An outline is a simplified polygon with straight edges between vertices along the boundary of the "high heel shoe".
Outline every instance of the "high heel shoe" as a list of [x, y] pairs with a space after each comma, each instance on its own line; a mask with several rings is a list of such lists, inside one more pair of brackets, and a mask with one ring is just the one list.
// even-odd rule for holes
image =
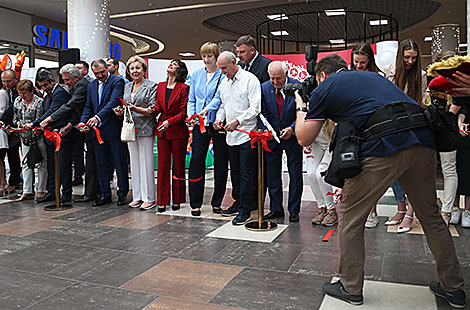
[[158, 206], [157, 211], [158, 213], [162, 213], [166, 211], [166, 206]]
[[[392, 220], [396, 215], [389, 220], [385, 222], [385, 224], [386, 226], [399, 224], [400, 223], [402, 222], [404, 217], [399, 220]], [[406, 214], [407, 211], [406, 210], [402, 211], [398, 210], [397, 213], [398, 214]]]
[[[411, 230], [412, 228], [412, 222], [410, 226], [411, 227], [405, 227], [399, 226], [397, 229], [397, 233], [402, 234], [400, 233], [405, 233]], [[413, 223], [413, 216], [406, 215], [403, 217], [410, 219]]]
[[180, 205], [178, 204], [174, 204], [173, 206], [172, 204], [172, 209], [173, 211], [177, 211], [180, 210]]

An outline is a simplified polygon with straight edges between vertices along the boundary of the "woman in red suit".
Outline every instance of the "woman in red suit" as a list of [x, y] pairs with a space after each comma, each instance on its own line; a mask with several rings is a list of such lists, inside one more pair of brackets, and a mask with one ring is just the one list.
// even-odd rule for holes
[[[170, 205], [170, 176], [171, 156], [173, 159], [173, 175], [179, 178], [185, 178], [185, 159], [188, 140], [188, 130], [185, 123], [189, 90], [189, 86], [185, 84], [188, 73], [186, 65], [179, 59], [172, 60], [167, 69], [168, 78], [166, 82], [159, 83], [157, 89], [157, 97], [154, 115], [160, 115], [156, 128], [154, 132], [157, 137], [158, 161], [157, 192], [157, 196], [158, 212], [166, 212], [166, 205]], [[185, 202], [185, 181], [181, 181], [172, 179], [172, 188], [173, 200], [172, 209], [176, 211], [180, 208], [180, 204]]]

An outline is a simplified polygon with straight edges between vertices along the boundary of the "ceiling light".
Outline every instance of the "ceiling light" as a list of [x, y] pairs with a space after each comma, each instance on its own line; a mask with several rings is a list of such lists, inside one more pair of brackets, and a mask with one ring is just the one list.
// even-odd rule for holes
[[333, 39], [328, 41], [332, 44], [340, 44], [345, 43], [344, 39]]
[[6, 47], [9, 47], [11, 45], [7, 43], [3, 43], [2, 45]]
[[427, 42], [432, 41], [432, 37], [430, 36], [426, 36], [428, 37], [424, 37], [424, 41]]
[[388, 24], [388, 20], [387, 19], [384, 19], [380, 20], [370, 20], [369, 22], [371, 26], [386, 25]]
[[324, 11], [327, 16], [337, 16], [346, 15], [346, 13], [344, 9], [333, 9], [329, 10], [326, 10]]
[[459, 47], [463, 47], [461, 48], [466, 47], [467, 47], [467, 44], [465, 43], [461, 43], [460, 42]]
[[158, 45], [158, 49], [154, 51], [143, 54], [139, 54], [139, 56], [143, 57], [144, 56], [148, 56], [160, 53], [164, 50], [165, 46], [162, 42], [152, 37], [133, 31], [113, 25], [110, 25], [110, 28], [116, 30], [140, 37], [153, 42], [157, 44]]
[[41, 53], [47, 53], [47, 51], [43, 50], [38, 51]]
[[185, 57], [191, 57], [195, 56], [195, 54], [191, 52], [183, 52], [179, 53], [180, 56]]
[[271, 20], [286, 20], [289, 18], [284, 14], [277, 14], [275, 15], [267, 15], [267, 18]]
[[275, 36], [287, 36], [290, 34], [287, 31], [283, 30], [281, 31], [272, 31], [271, 34]]

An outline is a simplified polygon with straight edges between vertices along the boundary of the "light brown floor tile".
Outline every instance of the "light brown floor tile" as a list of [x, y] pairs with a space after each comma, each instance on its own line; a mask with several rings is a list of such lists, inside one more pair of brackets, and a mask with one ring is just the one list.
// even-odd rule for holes
[[[421, 225], [417, 220], [415, 217], [413, 220], [413, 224], [412, 229], [408, 232], [406, 233], [411, 234], [417, 234], [424, 235], [424, 233], [423, 229]], [[460, 236], [454, 225], [449, 225], [449, 230], [450, 232], [452, 237], [460, 237]], [[392, 233], [397, 233], [397, 230], [400, 224], [396, 224], [398, 225], [391, 225], [387, 226], [387, 232]]]
[[146, 212], [131, 212], [115, 217], [109, 219], [99, 223], [103, 225], [121, 227], [135, 229], [149, 229], [166, 222], [172, 218], [170, 216], [162, 215], [158, 215], [151, 211]]
[[44, 218], [25, 217], [0, 224], [0, 234], [4, 235], [21, 237], [29, 235], [38, 232], [42, 231], [49, 228], [61, 225], [68, 221], [55, 220]]
[[[83, 207], [74, 207], [70, 209], [62, 211], [46, 211], [44, 210], [44, 206], [36, 206], [36, 207], [29, 209], [20, 211], [15, 213], [15, 215], [22, 216], [35, 217], [48, 218], [52, 218], [57, 217], [82, 210], [85, 208]], [[53, 204], [53, 202], [50, 203]]]
[[207, 303], [215, 296], [239, 273], [244, 269], [240, 267], [178, 259], [169, 258], [132, 280], [122, 286], [122, 288], [137, 291], [172, 297], [187, 299], [198, 302]]
[[209, 304], [205, 303], [200, 303], [184, 300], [165, 297], [159, 297], [157, 300], [145, 308], [143, 310], [236, 310], [234, 309], [244, 310], [240, 308], [235, 308]]

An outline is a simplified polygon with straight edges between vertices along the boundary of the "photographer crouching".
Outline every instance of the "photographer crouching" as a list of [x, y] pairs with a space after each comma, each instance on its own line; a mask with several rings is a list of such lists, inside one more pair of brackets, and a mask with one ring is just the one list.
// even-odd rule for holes
[[[343, 199], [339, 209], [339, 221], [338, 232], [340, 240], [341, 256], [339, 271], [341, 280], [335, 283], [324, 283], [323, 288], [328, 295], [356, 305], [363, 304], [363, 291], [365, 252], [364, 243], [364, 226], [371, 206], [376, 203], [394, 181], [398, 180], [407, 194], [423, 227], [429, 246], [436, 261], [439, 280], [431, 282], [430, 289], [434, 294], [443, 298], [454, 308], [465, 308], [464, 281], [451, 236], [436, 203], [436, 139], [433, 132], [428, 126], [422, 109], [391, 82], [375, 73], [359, 71], [348, 71], [346, 62], [339, 55], [329, 55], [318, 62], [315, 69], [318, 86], [311, 94], [309, 100], [309, 109], [300, 95], [296, 93], [297, 116], [295, 130], [299, 143], [303, 146], [308, 146], [315, 140], [325, 120], [329, 118], [338, 124], [332, 142], [334, 147], [332, 163], [327, 174], [333, 174], [344, 182], [342, 194]], [[352, 133], [352, 128], [358, 132]]]

